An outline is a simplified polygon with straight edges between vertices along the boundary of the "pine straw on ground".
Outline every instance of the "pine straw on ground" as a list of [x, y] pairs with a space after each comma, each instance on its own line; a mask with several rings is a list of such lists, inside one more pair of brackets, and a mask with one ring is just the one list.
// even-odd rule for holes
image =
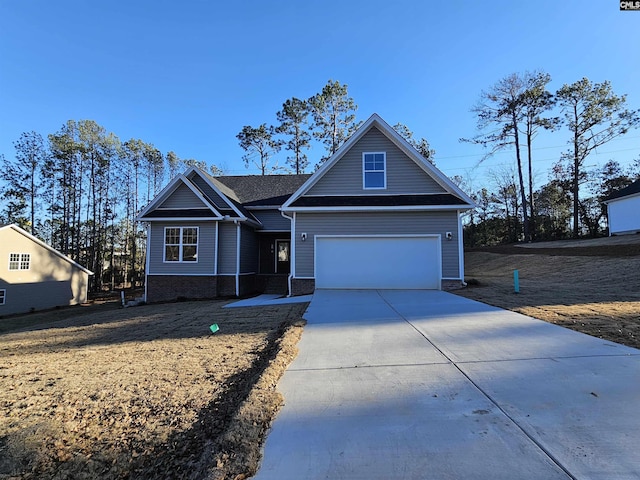
[[[36, 326], [0, 335], [0, 479], [242, 479], [254, 473], [258, 465], [263, 437], [283, 401], [275, 385], [296, 353], [296, 344], [301, 334], [306, 304], [224, 309], [221, 301], [203, 301], [102, 310], [92, 314], [91, 308], [76, 311], [80, 314]], [[208, 328], [216, 322], [221, 330], [213, 335]]]
[[[514, 311], [591, 335], [640, 349], [640, 250], [637, 236], [630, 236], [628, 245], [622, 244], [620, 238], [602, 239], [597, 242], [584, 242], [564, 244], [556, 249], [551, 243], [539, 248], [533, 244], [526, 247], [511, 246], [476, 249], [465, 254], [465, 270], [468, 287], [454, 292], [460, 295]], [[514, 293], [513, 271], [517, 269], [519, 273], [520, 293]]]

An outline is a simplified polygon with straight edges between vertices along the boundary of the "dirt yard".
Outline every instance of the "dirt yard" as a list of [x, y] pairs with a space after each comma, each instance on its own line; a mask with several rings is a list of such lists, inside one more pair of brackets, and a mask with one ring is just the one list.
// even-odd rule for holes
[[[511, 310], [598, 337], [634, 347], [640, 348], [640, 234], [591, 240], [557, 242], [476, 249], [465, 254], [465, 271], [468, 288], [456, 291], [460, 295]], [[519, 273], [520, 293], [515, 294], [513, 272], [517, 269]]]
[[[274, 386], [296, 353], [295, 346], [301, 334], [305, 304], [265, 307], [221, 309], [226, 302], [206, 301], [119, 308], [116, 303], [72, 308], [0, 320], [0, 479], [243, 479], [256, 471], [262, 439], [282, 401]], [[212, 335], [208, 326], [217, 322], [220, 331]]]

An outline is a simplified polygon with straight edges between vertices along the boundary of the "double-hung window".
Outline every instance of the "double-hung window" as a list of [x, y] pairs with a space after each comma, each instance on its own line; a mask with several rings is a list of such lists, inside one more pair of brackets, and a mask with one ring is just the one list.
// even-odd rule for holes
[[165, 227], [164, 254], [164, 262], [197, 262], [198, 254], [198, 227]]
[[374, 153], [365, 152], [363, 155], [363, 189], [386, 189], [386, 154], [383, 152], [372, 152]]
[[6, 289], [0, 289], [0, 305], [4, 305], [5, 304], [6, 296]]
[[30, 253], [9, 253], [9, 270], [30, 270]]

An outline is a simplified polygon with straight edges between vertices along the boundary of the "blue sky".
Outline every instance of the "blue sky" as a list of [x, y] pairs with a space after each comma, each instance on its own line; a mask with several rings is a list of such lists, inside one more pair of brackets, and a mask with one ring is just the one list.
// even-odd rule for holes
[[[13, 143], [23, 132], [33, 130], [44, 135], [55, 132], [68, 120], [92, 119], [124, 140], [136, 137], [153, 144], [164, 153], [173, 150], [182, 158], [193, 158], [222, 166], [228, 174], [258, 173], [245, 168], [236, 137], [242, 126], [276, 122], [275, 114], [288, 97], [306, 98], [320, 91], [330, 78], [345, 83], [358, 106], [359, 121], [377, 112], [391, 125], [401, 121], [436, 150], [436, 164], [445, 174], [473, 177], [476, 189], [486, 185], [486, 174], [497, 166], [513, 164], [513, 152], [505, 152], [477, 167], [483, 149], [457, 141], [476, 133], [472, 108], [482, 91], [510, 73], [539, 69], [552, 74], [552, 91], [585, 76], [595, 82], [610, 80], [616, 94], [627, 93], [629, 106], [640, 109], [640, 56], [637, 51], [640, 12], [620, 12], [618, 0], [510, 1], [281, 1], [139, 1], [0, 0], [0, 153], [13, 157]], [[564, 130], [539, 137], [535, 156], [538, 182], [547, 180], [547, 171], [565, 147], [569, 134]], [[626, 165], [640, 154], [640, 129], [600, 149], [588, 164], [599, 164], [613, 158]], [[309, 155], [314, 164], [322, 154], [319, 148]]]

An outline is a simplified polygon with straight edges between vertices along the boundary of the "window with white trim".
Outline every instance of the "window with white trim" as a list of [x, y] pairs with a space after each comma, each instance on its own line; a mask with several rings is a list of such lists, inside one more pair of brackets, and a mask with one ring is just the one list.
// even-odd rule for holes
[[6, 294], [6, 289], [0, 289], [0, 305], [4, 305], [5, 304]]
[[9, 253], [9, 270], [30, 270], [30, 253]]
[[165, 227], [164, 252], [164, 262], [197, 262], [198, 246], [198, 237], [199, 231], [198, 227]]
[[363, 155], [363, 189], [386, 189], [386, 152], [365, 152]]

